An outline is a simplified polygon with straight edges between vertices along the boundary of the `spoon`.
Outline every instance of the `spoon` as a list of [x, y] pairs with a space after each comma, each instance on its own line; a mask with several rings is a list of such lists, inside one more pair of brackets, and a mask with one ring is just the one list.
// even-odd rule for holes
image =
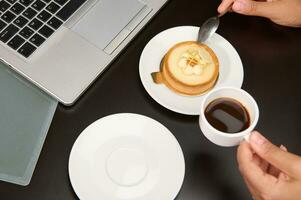
[[221, 13], [216, 16], [210, 18], [205, 21], [201, 27], [198, 34], [198, 39], [197, 41], [201, 43], [205, 42], [205, 41], [213, 35], [216, 31], [217, 30], [220, 23], [220, 19], [219, 18], [221, 17], [229, 11], [232, 7], [233, 3], [229, 5], [225, 11]]

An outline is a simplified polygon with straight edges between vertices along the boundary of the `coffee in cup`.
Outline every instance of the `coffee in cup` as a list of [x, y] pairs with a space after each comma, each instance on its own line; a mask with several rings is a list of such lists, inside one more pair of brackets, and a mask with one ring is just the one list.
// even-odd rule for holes
[[220, 87], [213, 90], [206, 94], [201, 104], [201, 112], [199, 120], [200, 127], [204, 136], [212, 142], [218, 145], [223, 146], [233, 146], [237, 145], [244, 140], [248, 140], [249, 135], [255, 127], [258, 121], [259, 117], [259, 110], [256, 102], [252, 96], [245, 91], [241, 89], [232, 87]]
[[208, 104], [205, 110], [205, 116], [210, 125], [220, 131], [231, 134], [237, 133], [246, 130], [250, 125], [250, 118], [249, 114], [247, 110], [243, 105], [243, 104], [236, 100], [232, 98], [229, 98], [223, 97], [214, 100]]

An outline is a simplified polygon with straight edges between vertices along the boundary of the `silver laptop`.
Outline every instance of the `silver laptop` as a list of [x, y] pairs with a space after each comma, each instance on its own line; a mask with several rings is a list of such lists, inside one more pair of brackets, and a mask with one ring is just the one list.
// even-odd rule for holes
[[0, 58], [15, 70], [29, 80], [64, 104], [69, 105], [73, 104], [78, 98], [101, 73], [125, 46], [162, 6], [168, 0], [0, 0]]

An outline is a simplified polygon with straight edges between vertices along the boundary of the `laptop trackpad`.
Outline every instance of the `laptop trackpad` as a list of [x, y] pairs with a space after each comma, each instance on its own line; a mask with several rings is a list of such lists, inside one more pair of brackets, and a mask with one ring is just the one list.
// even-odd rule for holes
[[71, 29], [96, 46], [101, 49], [104, 49], [118, 34], [137, 14], [137, 13], [146, 5], [138, 0], [100, 0], [86, 13], [87, 14], [78, 21]]

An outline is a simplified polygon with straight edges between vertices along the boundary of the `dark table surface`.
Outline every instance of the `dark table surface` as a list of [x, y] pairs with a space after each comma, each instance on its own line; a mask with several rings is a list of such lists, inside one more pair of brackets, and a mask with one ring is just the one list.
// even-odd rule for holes
[[[168, 28], [183, 25], [201, 25], [204, 20], [215, 14], [219, 0], [171, 0], [130, 44], [112, 64], [108, 69], [91, 87], [73, 107], [58, 106], [30, 185], [25, 187], [7, 183], [0, 181], [0, 199], [59, 200], [77, 199], [69, 181], [68, 172], [68, 160], [70, 151], [74, 142], [83, 129], [91, 123], [100, 118], [115, 113], [128, 112], [142, 114], [153, 118], [164, 124], [177, 138], [183, 150], [186, 164], [186, 173], [184, 183], [177, 199], [182, 200], [243, 200], [250, 199], [249, 193], [238, 171], [236, 159], [236, 148], [223, 148], [210, 143], [202, 134], [198, 125], [198, 117], [178, 114], [168, 110], [156, 103], [145, 91], [140, 81], [138, 70], [139, 57], [146, 43], [158, 33]], [[247, 17], [229, 13], [222, 18], [218, 33], [227, 39], [237, 50], [241, 57], [244, 66], [245, 76], [243, 84], [243, 88], [253, 95], [260, 107], [260, 119], [257, 129], [262, 132], [276, 144], [283, 144], [293, 153], [301, 154], [301, 117], [301, 29], [286, 28], [276, 25], [265, 19], [254, 17]]]

